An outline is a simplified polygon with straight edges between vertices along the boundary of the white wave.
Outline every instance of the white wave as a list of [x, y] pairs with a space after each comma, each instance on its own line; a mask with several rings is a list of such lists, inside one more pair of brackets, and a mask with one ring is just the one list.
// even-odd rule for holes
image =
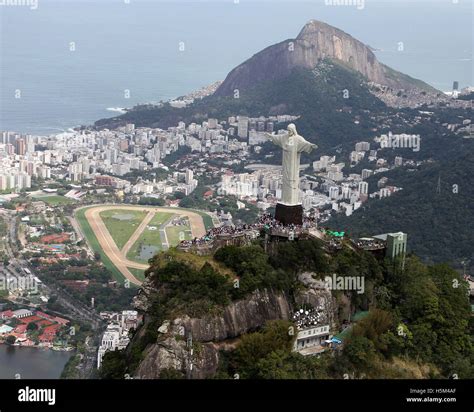
[[121, 113], [126, 113], [126, 109], [125, 108], [115, 107], [111, 107], [106, 109], [108, 111], [109, 111]]

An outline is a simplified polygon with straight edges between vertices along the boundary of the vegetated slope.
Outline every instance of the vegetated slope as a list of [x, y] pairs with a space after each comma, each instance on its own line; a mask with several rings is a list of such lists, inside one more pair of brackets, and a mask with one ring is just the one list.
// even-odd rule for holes
[[[371, 200], [350, 216], [337, 215], [328, 222], [329, 227], [345, 230], [352, 236], [371, 235], [395, 231], [402, 231], [408, 233], [408, 245], [410, 250], [430, 262], [438, 262], [449, 261], [459, 267], [462, 260], [467, 258], [474, 262], [474, 203], [474, 151], [471, 144], [471, 149], [452, 159], [423, 165], [416, 171], [408, 171], [404, 169], [396, 169], [385, 174], [389, 179], [388, 184], [404, 188], [390, 197], [379, 200]], [[376, 183], [381, 174], [369, 180], [369, 186], [376, 187]]]
[[[472, 377], [472, 345], [469, 333], [470, 307], [466, 298], [468, 286], [454, 270], [445, 265], [425, 266], [415, 257], [408, 258], [403, 269], [396, 262], [380, 261], [367, 252], [358, 252], [345, 245], [342, 250], [328, 254], [318, 240], [301, 240], [273, 244], [266, 253], [260, 242], [249, 246], [226, 246], [218, 250], [212, 258], [171, 251], [156, 256], [147, 273], [147, 279], [135, 301], [138, 309], [144, 313], [144, 324], [139, 327], [126, 350], [107, 352], [100, 373], [103, 378], [122, 378], [127, 374], [143, 378], [233, 378], [237, 373], [241, 379], [321, 378], [340, 378], [346, 375], [356, 378], [414, 378], [447, 377], [455, 373], [461, 378]], [[294, 334], [287, 333], [295, 326], [291, 322], [291, 313], [300, 308], [322, 308], [323, 324], [330, 324], [335, 332], [357, 311], [369, 309], [369, 317], [355, 323], [344, 339], [343, 350], [317, 357], [305, 356], [292, 352]], [[333, 273], [343, 276], [362, 276], [365, 280], [365, 289], [361, 295], [353, 290], [326, 290], [312, 286], [315, 281]], [[453, 288], [453, 280], [458, 280], [458, 288]], [[223, 274], [222, 265], [231, 271]]]

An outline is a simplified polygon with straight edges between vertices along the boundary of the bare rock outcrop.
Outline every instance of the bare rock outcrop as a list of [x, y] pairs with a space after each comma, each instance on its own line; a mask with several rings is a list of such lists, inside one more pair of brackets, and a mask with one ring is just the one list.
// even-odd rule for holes
[[338, 306], [335, 299], [323, 280], [315, 279], [314, 276], [315, 274], [311, 272], [304, 272], [299, 275], [298, 280], [306, 287], [298, 292], [295, 296], [295, 302], [297, 306], [301, 306], [308, 305], [319, 310], [324, 316], [321, 320], [322, 323], [327, 324], [332, 328], [336, 322]]
[[252, 88], [262, 82], [284, 78], [290, 74], [295, 67], [313, 70], [322, 59], [331, 59], [339, 62], [363, 75], [368, 81], [398, 89], [434, 89], [420, 81], [411, 78], [387, 67], [378, 61], [371, 48], [339, 29], [317, 20], [311, 20], [303, 28], [296, 39], [289, 39], [266, 48], [232, 70], [214, 94], [218, 96], [228, 96], [233, 94], [235, 89], [242, 90]]
[[215, 316], [207, 316], [200, 318], [191, 318], [187, 316], [175, 319], [173, 323], [173, 329], [176, 331], [184, 329], [186, 335], [191, 335], [195, 341], [204, 342], [216, 342], [228, 339], [231, 339], [258, 328], [264, 325], [268, 320], [283, 319], [288, 320], [290, 316], [290, 308], [286, 297], [281, 293], [268, 290], [256, 291], [247, 298], [233, 303], [225, 307], [221, 315]]
[[170, 336], [165, 339], [149, 347], [146, 352], [143, 360], [140, 364], [136, 372], [136, 376], [141, 379], [158, 379], [163, 370], [170, 369], [181, 371], [185, 377], [196, 379], [202, 379], [210, 377], [217, 371], [219, 359], [219, 353], [216, 347], [212, 343], [202, 344], [193, 344], [190, 348], [186, 340], [180, 339], [176, 339], [176, 337]]
[[[162, 370], [167, 369], [175, 369], [192, 378], [208, 378], [216, 372], [219, 361], [219, 346], [225, 346], [223, 341], [228, 341], [264, 326], [268, 321], [280, 319], [290, 319], [290, 305], [285, 294], [271, 290], [264, 290], [254, 292], [244, 299], [234, 302], [223, 308], [221, 313], [197, 318], [184, 316], [163, 322], [158, 329], [160, 337], [156, 343], [148, 347], [140, 364], [135, 374], [139, 378], [148, 379], [159, 378]], [[147, 292], [142, 292], [135, 302], [139, 309], [145, 310], [148, 306], [146, 301]]]

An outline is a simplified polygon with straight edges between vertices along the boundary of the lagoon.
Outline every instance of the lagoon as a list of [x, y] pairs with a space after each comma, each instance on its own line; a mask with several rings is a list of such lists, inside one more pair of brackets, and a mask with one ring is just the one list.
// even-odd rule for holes
[[71, 356], [73, 352], [55, 351], [49, 349], [11, 346], [2, 344], [0, 347], [0, 379], [55, 379], [59, 378], [64, 367]]

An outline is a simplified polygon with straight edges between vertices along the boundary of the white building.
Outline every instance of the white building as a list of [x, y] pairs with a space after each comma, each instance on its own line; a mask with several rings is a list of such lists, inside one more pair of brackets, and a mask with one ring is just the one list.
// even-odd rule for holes
[[367, 195], [368, 193], [368, 183], [364, 181], [360, 182], [359, 181], [358, 189], [360, 194], [364, 194]]
[[387, 188], [381, 188], [379, 192], [379, 197], [382, 198], [390, 196], [391, 193], [389, 189]]
[[362, 151], [369, 151], [370, 149], [370, 144], [371, 143], [362, 141], [355, 144], [355, 151], [359, 152]]
[[324, 325], [320, 326], [310, 326], [299, 330], [296, 338], [294, 344], [293, 350], [303, 355], [311, 355], [323, 352], [325, 350], [324, 343], [331, 338], [330, 329], [330, 325]]
[[248, 136], [248, 132], [249, 118], [245, 116], [239, 116], [238, 121], [238, 137], [243, 138], [247, 138]]
[[108, 325], [107, 329], [104, 333], [98, 352], [97, 363], [98, 370], [101, 366], [104, 354], [108, 351], [113, 351], [117, 349], [120, 341], [120, 331], [117, 325], [111, 324], [113, 325]]
[[33, 316], [33, 312], [27, 309], [21, 309], [13, 311], [13, 317], [20, 319], [23, 318], [31, 316]]
[[329, 197], [332, 199], [337, 199], [339, 196], [339, 187], [337, 186], [331, 186], [329, 189]]
[[130, 340], [128, 335], [131, 328], [136, 330], [139, 320], [137, 311], [131, 310], [124, 311], [120, 314], [111, 314], [109, 318], [111, 322], [108, 326], [102, 337], [101, 343], [98, 350], [97, 361], [98, 370], [101, 366], [104, 354], [108, 351], [120, 350], [126, 348]]
[[362, 169], [361, 176], [363, 180], [367, 179], [369, 177], [373, 174], [373, 171], [369, 169]]

